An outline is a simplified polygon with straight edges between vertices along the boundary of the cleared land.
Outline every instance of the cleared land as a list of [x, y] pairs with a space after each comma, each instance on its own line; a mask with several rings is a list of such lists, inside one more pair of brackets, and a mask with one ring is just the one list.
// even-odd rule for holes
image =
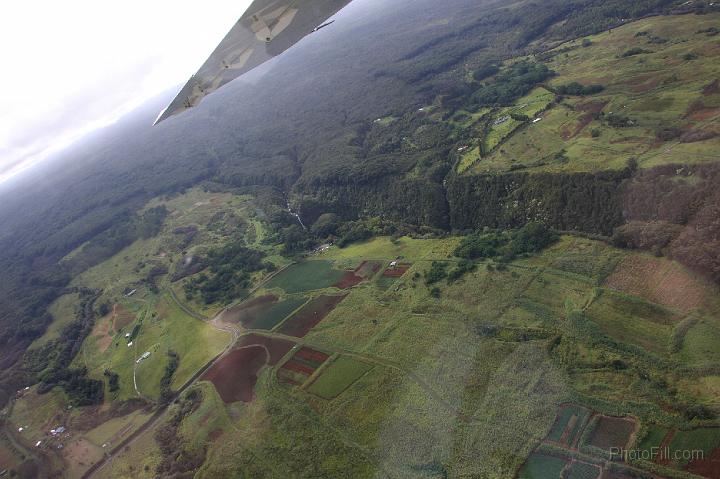
[[328, 296], [322, 295], [315, 298], [310, 301], [289, 318], [279, 327], [278, 332], [291, 336], [302, 337], [306, 335], [321, 321], [344, 299], [346, 295]]
[[338, 396], [349, 387], [363, 375], [372, 369], [372, 365], [341, 356], [331, 363], [313, 383], [306, 389], [311, 393], [326, 399], [332, 399]]

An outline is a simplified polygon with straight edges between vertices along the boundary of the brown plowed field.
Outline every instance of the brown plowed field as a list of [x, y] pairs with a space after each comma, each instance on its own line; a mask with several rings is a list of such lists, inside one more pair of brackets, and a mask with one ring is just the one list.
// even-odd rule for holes
[[347, 271], [341, 279], [336, 283], [333, 286], [339, 289], [346, 289], [355, 286], [363, 281], [363, 277], [359, 276], [353, 271]]
[[347, 295], [340, 295], [338, 296], [319, 296], [310, 301], [291, 317], [284, 322], [278, 331], [283, 334], [296, 337], [303, 337], [307, 334], [339, 304]]
[[293, 346], [292, 342], [254, 335], [242, 337], [236, 347], [212, 366], [201, 376], [201, 380], [207, 380], [212, 382], [224, 402], [229, 403], [238, 401], [249, 402], [255, 398], [254, 388], [259, 373], [265, 365], [275, 365]]
[[400, 263], [393, 268], [389, 267], [383, 272], [383, 276], [385, 277], [398, 278], [403, 276], [412, 265], [408, 263]]
[[701, 460], [695, 460], [691, 461], [687, 468], [688, 471], [694, 474], [710, 479], [720, 479], [720, 448], [716, 448], [708, 457]]
[[320, 364], [329, 358], [328, 354], [318, 351], [309, 348], [303, 347], [294, 356], [314, 363]]
[[619, 448], [626, 448], [636, 428], [636, 424], [634, 420], [630, 418], [624, 418], [605, 416], [600, 416], [596, 427], [589, 438], [589, 443], [593, 446], [607, 450], [614, 447]]
[[688, 312], [699, 308], [703, 306], [712, 293], [708, 287], [695, 279], [679, 265], [668, 261], [641, 255], [629, 255], [618, 266], [605, 282], [606, 286], [632, 295], [639, 296], [649, 301], [684, 312]]
[[303, 364], [291, 359], [282, 366], [282, 368], [297, 372], [309, 376], [314, 373], [315, 369], [307, 365]]
[[254, 388], [259, 372], [267, 362], [267, 352], [263, 347], [257, 345], [233, 350], [212, 366], [200, 379], [208, 380], [213, 383], [220, 396], [225, 403], [230, 403], [238, 401], [250, 402], [255, 398]]
[[293, 347], [294, 343], [284, 340], [271, 338], [253, 334], [242, 337], [238, 342], [236, 348], [253, 345], [260, 345], [265, 347], [270, 354], [269, 364], [274, 365], [278, 363]]

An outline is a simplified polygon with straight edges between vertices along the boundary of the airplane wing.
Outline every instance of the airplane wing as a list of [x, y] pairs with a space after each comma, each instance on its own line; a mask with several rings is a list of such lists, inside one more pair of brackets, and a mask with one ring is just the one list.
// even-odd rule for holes
[[226, 84], [283, 52], [317, 29], [324, 22], [348, 4], [352, 0], [255, 0], [196, 73], [191, 78], [165, 110], [156, 119], [155, 124], [199, 104], [202, 98]]

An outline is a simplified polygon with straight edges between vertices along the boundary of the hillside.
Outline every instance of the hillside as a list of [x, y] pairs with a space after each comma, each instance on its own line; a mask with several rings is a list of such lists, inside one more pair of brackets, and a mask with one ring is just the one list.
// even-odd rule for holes
[[[720, 448], [718, 386], [720, 247], [718, 240], [720, 109], [720, 9], [706, 2], [646, 1], [402, 1], [355, 0], [333, 25], [307, 38], [283, 56], [211, 96], [192, 112], [149, 127], [171, 91], [0, 190], [0, 370], [0, 468], [24, 477], [460, 477], [715, 478]], [[611, 447], [647, 449], [661, 444], [675, 451], [702, 448], [706, 458], [612, 460]]]

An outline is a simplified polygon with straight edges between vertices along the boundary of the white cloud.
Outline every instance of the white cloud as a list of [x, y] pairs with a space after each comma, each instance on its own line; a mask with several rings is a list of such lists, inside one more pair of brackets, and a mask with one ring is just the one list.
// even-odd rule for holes
[[122, 2], [100, 2], [96, 0], [25, 0], [6, 4], [0, 19], [0, 171], [0, 181], [68, 144], [89, 131], [108, 124], [153, 96], [185, 81], [202, 63], [251, 2], [247, 0], [208, 0], [201, 2], [162, 0], [126, 0]]

